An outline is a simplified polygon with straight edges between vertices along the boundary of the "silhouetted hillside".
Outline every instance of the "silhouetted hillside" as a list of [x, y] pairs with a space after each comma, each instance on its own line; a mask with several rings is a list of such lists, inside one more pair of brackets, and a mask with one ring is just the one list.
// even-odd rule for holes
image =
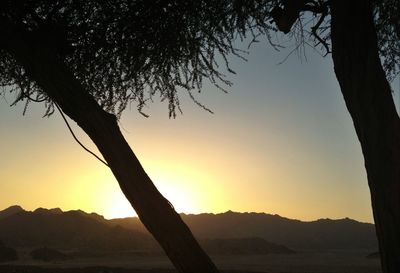
[[61, 214], [64, 212], [59, 208], [48, 209], [42, 208], [38, 208], [32, 213], [41, 214]]
[[[182, 215], [183, 219], [188, 225], [196, 236], [209, 251], [230, 253], [239, 252], [248, 253], [288, 252], [292, 249], [297, 250], [307, 249], [314, 250], [326, 250], [330, 249], [345, 250], [363, 249], [373, 251], [378, 249], [374, 226], [373, 224], [361, 223], [347, 218], [338, 220], [322, 219], [316, 221], [306, 222], [263, 213], [237, 213], [229, 211], [225, 213], [217, 214]], [[31, 212], [25, 211], [17, 205], [0, 212], [0, 239], [8, 245], [15, 247], [27, 246], [32, 247], [50, 247], [58, 249], [84, 249], [134, 251], [159, 251], [159, 247], [151, 237], [137, 218], [130, 218], [107, 220], [95, 213], [89, 214], [79, 210], [63, 212], [59, 209], [53, 209], [49, 210], [41, 208]]]
[[[262, 213], [239, 213], [228, 211], [229, 212], [218, 214], [208, 214], [190, 215], [182, 214], [182, 218], [188, 225], [197, 238], [207, 239], [208, 238], [240, 238], [257, 237], [262, 238], [270, 242], [287, 246], [293, 249], [313, 249], [317, 250], [340, 249], [344, 250], [357, 249], [374, 250], [378, 249], [377, 240], [375, 232], [375, 228], [373, 224], [359, 222], [347, 218], [338, 220], [324, 219], [308, 222], [285, 218], [278, 215], [274, 215]], [[124, 227], [133, 230], [145, 232], [144, 228], [137, 218], [127, 218], [123, 219], [113, 219], [110, 222]]]
[[105, 219], [98, 215], [88, 214], [81, 211], [73, 211], [63, 212], [58, 209], [47, 210], [45, 209], [38, 209], [33, 212], [21, 211], [7, 216], [0, 219], [0, 238], [5, 244], [17, 247], [35, 247], [40, 246], [53, 247], [59, 249], [85, 249], [108, 250], [127, 250], [138, 249], [145, 250], [149, 248], [153, 248], [154, 243], [152, 238], [146, 234], [126, 229], [119, 226], [108, 225]]
[[268, 242], [261, 238], [255, 238], [244, 238], [222, 239], [207, 239], [200, 241], [201, 244], [208, 253], [221, 254], [245, 255], [250, 254], [272, 254], [270, 253], [279, 254], [294, 254], [294, 251], [284, 246]]
[[16, 250], [11, 248], [4, 245], [2, 241], [0, 241], [0, 262], [2, 262], [13, 261], [18, 259], [18, 256]]
[[237, 213], [229, 211], [221, 214], [182, 215], [184, 220], [198, 237], [209, 238], [229, 238], [252, 237], [259, 237], [271, 242], [281, 244], [296, 249], [377, 249], [377, 242], [374, 225], [365, 223], [361, 223], [347, 218], [338, 220], [322, 219], [316, 221], [306, 222], [285, 218], [278, 215], [273, 215], [262, 213]]
[[24, 211], [22, 208], [22, 207], [15, 205], [17, 206], [12, 206], [2, 211], [0, 211], [0, 219], [2, 219], [14, 214]]
[[68, 255], [65, 254], [57, 250], [45, 247], [41, 248], [37, 248], [30, 252], [30, 256], [35, 260], [48, 261], [58, 261], [65, 260], [69, 258]]

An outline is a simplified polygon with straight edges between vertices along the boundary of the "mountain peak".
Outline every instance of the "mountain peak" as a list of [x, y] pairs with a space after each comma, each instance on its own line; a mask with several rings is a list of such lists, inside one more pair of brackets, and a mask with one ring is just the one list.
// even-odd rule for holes
[[226, 214], [235, 214], [235, 212], [231, 210], [229, 210], [224, 213]]
[[59, 208], [55, 208], [51, 209], [42, 208], [40, 207], [33, 211], [33, 213], [40, 214], [60, 214], [64, 212]]
[[106, 221], [104, 217], [104, 216], [98, 214], [93, 212], [92, 213], [88, 213], [82, 210], [78, 209], [79, 210], [71, 210], [64, 212], [71, 215], [73, 214], [81, 216], [90, 218], [96, 220], [100, 222], [102, 222]]
[[9, 207], [2, 211], [10, 210], [15, 211], [22, 211], [24, 210], [21, 206], [17, 205], [13, 205]]
[[0, 219], [5, 218], [14, 214], [24, 211], [24, 210], [21, 206], [15, 205], [13, 205], [1, 211], [0, 212]]

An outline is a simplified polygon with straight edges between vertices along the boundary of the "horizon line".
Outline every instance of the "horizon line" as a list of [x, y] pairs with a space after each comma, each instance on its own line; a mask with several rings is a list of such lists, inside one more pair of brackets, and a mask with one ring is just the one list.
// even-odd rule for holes
[[[241, 211], [226, 210], [228, 211], [214, 213], [214, 212], [187, 213], [185, 212], [176, 212], [180, 215], [188, 215], [186, 216], [194, 215], [194, 216], [207, 214], [210, 215], [218, 215], [230, 213], [243, 214], [260, 214], [280, 217], [281, 218], [292, 220], [303, 222], [314, 222], [324, 220], [330, 220], [334, 221], [341, 220], [352, 220], [361, 223], [376, 225], [374, 222], [367, 222], [354, 219], [349, 217], [335, 218], [326, 217], [313, 220], [305, 220], [293, 218], [286, 217], [276, 213], [261, 212], [249, 211], [239, 212]], [[107, 220], [123, 219], [134, 218], [138, 218], [139, 219], [138, 215], [134, 215], [125, 217], [107, 218], [103, 215], [97, 212], [88, 212], [81, 209], [74, 209], [64, 210], [59, 207], [50, 208], [38, 207], [33, 210], [28, 210], [24, 208], [20, 205], [15, 204], [7, 207], [3, 209], [0, 209], [0, 213], [1, 212], [14, 207], [20, 207], [23, 211], [28, 212], [34, 212], [41, 209], [49, 211], [54, 210], [59, 210], [63, 213], [77, 211], [82, 212], [86, 214], [95, 214]]]

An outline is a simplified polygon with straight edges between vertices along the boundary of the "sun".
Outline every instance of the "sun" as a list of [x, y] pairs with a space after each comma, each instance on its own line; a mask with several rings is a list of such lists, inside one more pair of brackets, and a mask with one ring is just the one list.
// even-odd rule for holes
[[[119, 218], [132, 217], [137, 215], [129, 202], [116, 184], [112, 191], [108, 191], [108, 196], [105, 200], [106, 204], [102, 203], [105, 208], [104, 215], [107, 219]], [[166, 182], [162, 182], [158, 187], [159, 190], [165, 198], [169, 200], [177, 212], [192, 213], [197, 210], [191, 197], [189, 192], [185, 192], [185, 189], [181, 189], [175, 186], [174, 184]]]
[[[172, 177], [162, 174], [162, 179], [157, 176], [153, 179], [156, 186], [161, 193], [173, 206], [178, 213], [196, 213], [198, 209], [196, 198], [193, 197], [193, 194], [188, 187], [183, 187], [181, 181], [176, 177]], [[119, 187], [117, 182], [113, 180], [113, 183], [105, 183], [103, 188], [102, 193], [99, 197], [98, 202], [103, 214], [105, 218], [109, 219], [118, 218], [132, 217], [137, 215], [133, 208]]]
[[[190, 165], [180, 164], [173, 161], [165, 162], [165, 160], [159, 161], [153, 160], [145, 164], [145, 168], [151, 180], [160, 192], [173, 206], [177, 213], [196, 214], [206, 211], [221, 211], [227, 200], [224, 196], [223, 182], [218, 184], [212, 182], [218, 180], [208, 172], [204, 172], [199, 168]], [[112, 173], [107, 171], [101, 172], [97, 172], [91, 177], [82, 177], [82, 181], [86, 182], [78, 184], [87, 186], [79, 190], [83, 192], [91, 192], [92, 200], [88, 200], [87, 195], [81, 196], [81, 203], [92, 203], [93, 210], [101, 214], [108, 219], [138, 216], [122, 192]]]
[[137, 216], [137, 215], [130, 203], [122, 193], [118, 187], [118, 185], [115, 185], [116, 190], [112, 193], [112, 198], [109, 199], [112, 200], [107, 206], [105, 214], [105, 218], [112, 219], [117, 218], [121, 218], [132, 217]]
[[179, 213], [193, 213], [198, 211], [197, 204], [196, 206], [195, 201], [193, 198], [193, 193], [184, 188], [180, 188], [173, 183], [166, 181], [162, 181], [164, 182], [159, 183], [158, 189], [162, 194], [173, 206], [175, 210]]

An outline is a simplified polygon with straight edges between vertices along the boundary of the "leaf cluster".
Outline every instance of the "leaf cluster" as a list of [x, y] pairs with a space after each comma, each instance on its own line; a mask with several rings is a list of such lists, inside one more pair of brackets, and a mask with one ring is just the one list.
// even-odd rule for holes
[[[51, 45], [57, 55], [85, 88], [106, 111], [119, 115], [131, 102], [136, 102], [140, 113], [145, 104], [155, 96], [159, 96], [168, 103], [170, 116], [175, 116], [176, 110], [180, 108], [178, 92], [187, 91], [197, 104], [192, 91], [200, 92], [205, 78], [218, 87], [231, 84], [222, 71], [233, 72], [229, 65], [227, 57], [231, 54], [241, 57], [241, 51], [234, 46], [234, 42], [238, 37], [244, 39], [250, 29], [254, 35], [255, 30], [264, 31], [266, 18], [271, 4], [270, 1], [218, 0], [201, 0], [197, 1], [175, 0], [34, 0], [9, 0], [0, 5], [0, 16], [9, 20], [19, 29], [32, 33], [43, 39], [47, 46]], [[36, 85], [6, 50], [0, 50], [0, 85], [5, 86], [16, 86], [13, 90], [21, 92], [17, 100], [42, 100], [48, 102], [46, 115], [52, 114], [51, 100], [46, 96], [46, 92]], [[218, 60], [222, 60], [222, 68]]]
[[[259, 35], [266, 35], [272, 46], [276, 45], [271, 34], [277, 32], [273, 18], [274, 11], [282, 12], [291, 2], [287, 0], [144, 0], [3, 0], [0, 5], [0, 19], [12, 22], [17, 32], [31, 33], [52, 49], [83, 86], [105, 110], [118, 116], [129, 105], [134, 102], [141, 113], [144, 106], [156, 96], [167, 103], [170, 117], [174, 117], [180, 111], [179, 92], [187, 92], [195, 103], [207, 110], [194, 96], [194, 92], [200, 92], [206, 79], [222, 90], [231, 84], [224, 73], [235, 73], [229, 66], [228, 57], [232, 55], [242, 58], [243, 51], [235, 47], [237, 39], [245, 40], [248, 35], [255, 42]], [[306, 1], [288, 35], [297, 51], [305, 46], [310, 46], [318, 50], [324, 55], [330, 52], [330, 26], [329, 1], [322, 0]], [[400, 55], [400, 1], [394, 0], [373, 1], [380, 54], [389, 79], [393, 79], [399, 71]], [[0, 85], [18, 93], [16, 101], [37, 101], [44, 102], [47, 109], [45, 115], [51, 115], [54, 109], [51, 99], [47, 95], [26, 73], [0, 41]]]
[[400, 68], [400, 1], [394, 0], [384, 0], [382, 1], [375, 1], [374, 8], [375, 16], [375, 22], [378, 38], [378, 45], [384, 69], [390, 82], [392, 80], [399, 74]]

